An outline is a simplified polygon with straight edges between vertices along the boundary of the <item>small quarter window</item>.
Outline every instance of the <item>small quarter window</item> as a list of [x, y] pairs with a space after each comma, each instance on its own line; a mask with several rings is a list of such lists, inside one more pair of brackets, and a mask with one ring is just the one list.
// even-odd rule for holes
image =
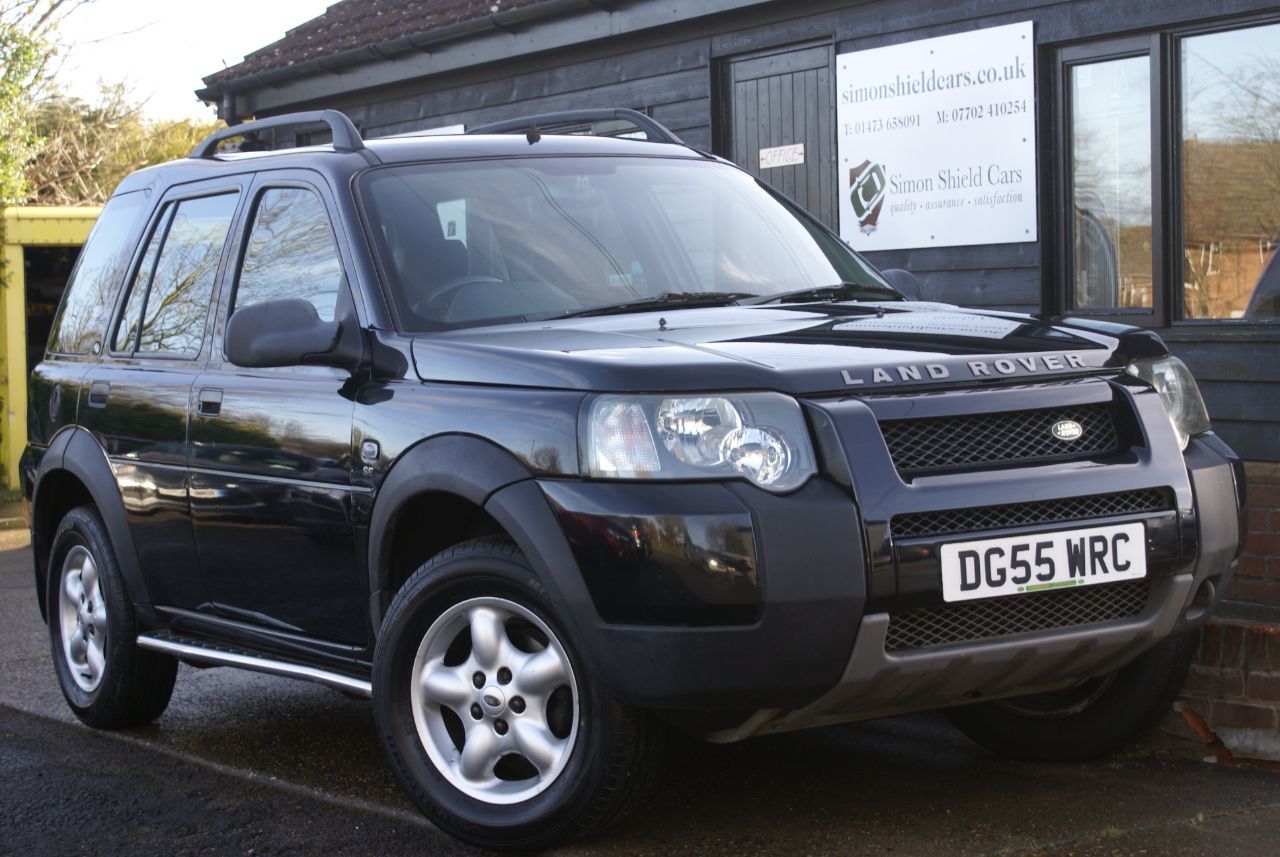
[[279, 299], [303, 299], [314, 305], [320, 318], [327, 321], [335, 318], [335, 307], [342, 279], [342, 269], [329, 219], [322, 201], [315, 192], [304, 188], [268, 188], [259, 198], [241, 269], [233, 308]]
[[169, 207], [157, 225], [134, 279], [113, 345], [116, 350], [196, 357], [202, 345], [211, 298], [226, 237], [237, 203], [237, 193], [184, 200]]
[[50, 353], [87, 354], [92, 350], [94, 343], [103, 341], [109, 321], [109, 314], [136, 241], [136, 230], [147, 210], [145, 193], [136, 191], [115, 196], [106, 204], [91, 233], [68, 284], [53, 326], [54, 333], [49, 344]]

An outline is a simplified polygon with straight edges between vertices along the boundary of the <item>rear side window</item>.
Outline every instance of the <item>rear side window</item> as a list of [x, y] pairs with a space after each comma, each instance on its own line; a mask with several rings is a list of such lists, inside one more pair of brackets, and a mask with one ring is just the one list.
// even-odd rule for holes
[[135, 245], [138, 228], [148, 208], [147, 194], [141, 191], [116, 195], [107, 203], [93, 228], [63, 295], [60, 307], [54, 321], [49, 347], [50, 353], [85, 354], [92, 352], [94, 344], [103, 341], [108, 322], [107, 318]]
[[267, 301], [294, 298], [311, 302], [322, 320], [334, 320], [337, 298], [342, 280], [342, 269], [330, 222], [322, 201], [313, 190], [292, 188], [267, 188], [259, 197], [252, 228], [246, 247], [233, 309]]
[[152, 235], [130, 288], [129, 297], [112, 346], [118, 351], [194, 357], [200, 352], [219, 263], [231, 221], [235, 211], [238, 195], [231, 193], [185, 200], [168, 206]]

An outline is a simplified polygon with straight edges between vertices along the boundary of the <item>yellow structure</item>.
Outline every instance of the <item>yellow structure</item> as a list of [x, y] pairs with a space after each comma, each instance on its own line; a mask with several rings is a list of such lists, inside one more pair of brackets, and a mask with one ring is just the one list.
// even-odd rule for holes
[[27, 380], [30, 369], [27, 365], [26, 334], [27, 311], [24, 254], [24, 247], [82, 246], [102, 209], [95, 207], [10, 207], [3, 209], [3, 265], [0, 283], [0, 469], [4, 487], [15, 488], [19, 485], [18, 463], [26, 442]]

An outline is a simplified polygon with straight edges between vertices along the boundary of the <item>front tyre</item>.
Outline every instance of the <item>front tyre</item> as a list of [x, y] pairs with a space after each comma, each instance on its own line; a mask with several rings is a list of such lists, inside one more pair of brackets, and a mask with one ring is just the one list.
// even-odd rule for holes
[[108, 729], [145, 725], [158, 717], [168, 705], [175, 683], [178, 662], [170, 656], [137, 648], [136, 618], [105, 527], [95, 507], [83, 505], [68, 512], [55, 532], [46, 579], [47, 623], [55, 669], [63, 694], [76, 717], [91, 727]]
[[952, 723], [971, 739], [996, 753], [1011, 758], [1032, 761], [1074, 762], [1098, 758], [1116, 750], [1155, 725], [1168, 710], [1182, 688], [1195, 647], [1191, 636], [1185, 634], [1165, 639], [1116, 672], [1082, 681], [1063, 690], [959, 707], [946, 712]]
[[393, 770], [405, 791], [426, 816], [454, 837], [488, 848], [539, 848], [598, 829], [631, 806], [652, 779], [659, 729], [647, 716], [618, 705], [593, 681], [562, 625], [554, 617], [542, 586], [518, 549], [508, 539], [485, 538], [454, 547], [422, 566], [406, 583], [390, 606], [379, 638], [374, 662], [374, 702], [378, 727]]

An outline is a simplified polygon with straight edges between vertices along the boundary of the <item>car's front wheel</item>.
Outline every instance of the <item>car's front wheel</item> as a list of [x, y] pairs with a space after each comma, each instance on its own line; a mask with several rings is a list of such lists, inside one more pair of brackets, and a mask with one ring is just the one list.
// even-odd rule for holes
[[1004, 756], [1031, 761], [1083, 761], [1112, 753], [1154, 725], [1166, 713], [1177, 696], [1186, 677], [1194, 646], [1191, 635], [1180, 635], [1163, 640], [1118, 671], [1085, 680], [1056, 691], [954, 708], [946, 712], [953, 724], [974, 741]]
[[544, 846], [597, 829], [631, 806], [651, 779], [660, 731], [648, 716], [619, 705], [595, 683], [562, 625], [557, 621], [535, 574], [510, 540], [488, 538], [462, 544], [429, 561], [406, 582], [388, 611], [375, 654], [374, 693], [378, 726], [393, 769], [408, 795], [431, 820], [457, 838], [489, 848], [530, 848]]

